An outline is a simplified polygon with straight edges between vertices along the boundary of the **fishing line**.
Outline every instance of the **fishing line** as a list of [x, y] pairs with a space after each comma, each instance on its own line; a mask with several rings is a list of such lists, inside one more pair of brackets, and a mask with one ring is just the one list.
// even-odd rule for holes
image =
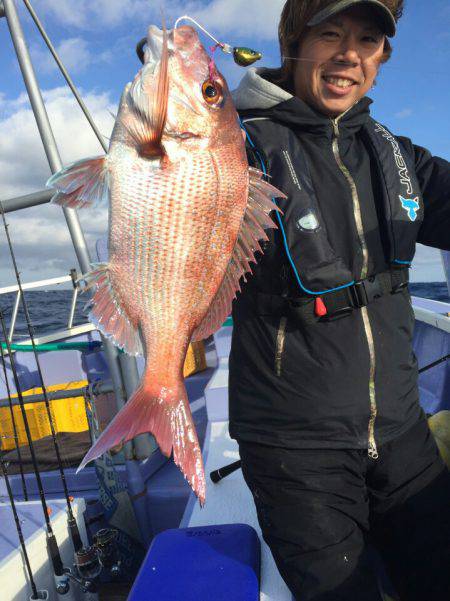
[[[53, 422], [50, 405], [38, 355], [36, 348], [34, 333], [27, 304], [23, 290], [21, 280], [16, 261], [9, 232], [9, 227], [6, 220], [2, 204], [0, 202], [0, 209], [9, 249], [14, 268], [16, 279], [18, 286], [26, 321], [40, 382], [49, 423], [60, 475], [63, 486], [64, 494], [67, 506], [68, 518], [68, 524], [75, 552], [79, 551], [83, 546], [77, 523], [72, 510], [71, 498], [70, 498], [64, 471], [59, 447]], [[8, 352], [12, 361], [10, 346]]]
[[219, 47], [224, 53], [232, 55], [235, 63], [240, 66], [246, 67], [261, 59], [263, 54], [247, 47], [233, 47], [229, 44], [219, 41], [193, 18], [187, 15], [185, 15], [178, 18], [174, 26], [174, 30], [178, 29], [179, 24], [183, 19], [191, 22], [195, 25], [207, 36], [216, 43], [215, 44], [213, 52]]
[[187, 15], [182, 15], [184, 16], [179, 17], [175, 23], [174, 29], [178, 29], [179, 23], [183, 20], [187, 20], [191, 22], [197, 26], [200, 30], [212, 40], [214, 41], [216, 45], [222, 49], [225, 53], [232, 54], [233, 48], [229, 44], [223, 43], [218, 40], [209, 32], [202, 26], [193, 18]]
[[28, 493], [23, 469], [22, 458], [20, 449], [19, 438], [17, 432], [17, 427], [14, 413], [12, 397], [9, 384], [6, 367], [6, 363], [4, 355], [3, 345], [0, 345], [0, 350], [1, 354], [3, 371], [4, 375], [8, 398], [11, 417], [14, 435], [15, 444], [17, 452], [19, 466], [22, 484], [22, 488], [25, 501], [28, 501]]
[[[393, 65], [387, 62], [380, 65], [380, 70], [391, 69], [406, 72], [417, 72], [419, 69], [409, 69], [402, 67]], [[315, 59], [284, 56], [280, 56], [282, 60], [289, 60], [303, 62], [311, 62], [315, 63], [319, 62]], [[449, 75], [444, 72], [434, 71], [427, 71], [427, 74], [438, 75]], [[336, 64], [340, 64], [339, 61], [336, 61]], [[345, 64], [345, 61], [342, 61], [342, 64]]]
[[47, 532], [47, 548], [51, 559], [54, 572], [56, 578], [61, 580], [64, 576], [64, 570], [57, 542], [50, 521], [50, 513], [46, 501], [33, 443], [25, 408], [25, 405], [16, 368], [14, 356], [12, 351], [7, 333], [6, 326], [2, 310], [0, 308], [0, 324], [7, 349], [12, 373], [24, 424], [26, 434], [32, 463], [44, 516]]
[[32, 572], [28, 554], [26, 547], [21, 524], [17, 511], [15, 501], [11, 487], [7, 470], [7, 466], [2, 457], [0, 455], [0, 467], [5, 481], [10, 503], [13, 513], [17, 531], [23, 555], [25, 562], [29, 580], [32, 591], [32, 595], [31, 599], [40, 599]]

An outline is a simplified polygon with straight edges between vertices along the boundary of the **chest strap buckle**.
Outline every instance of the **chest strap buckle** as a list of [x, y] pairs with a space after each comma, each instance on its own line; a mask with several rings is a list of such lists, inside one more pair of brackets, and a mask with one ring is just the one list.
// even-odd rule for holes
[[379, 278], [375, 276], [372, 276], [364, 280], [355, 283], [349, 290], [354, 308], [361, 308], [366, 306], [374, 300], [381, 297], [384, 291], [383, 290]]

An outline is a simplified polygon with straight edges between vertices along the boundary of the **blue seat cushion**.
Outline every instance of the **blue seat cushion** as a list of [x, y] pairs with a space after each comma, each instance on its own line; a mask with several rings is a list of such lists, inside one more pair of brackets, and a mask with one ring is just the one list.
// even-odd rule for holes
[[127, 601], [259, 601], [260, 553], [260, 544], [256, 531], [246, 524], [229, 524], [168, 530], [157, 535], [152, 543], [133, 586]]

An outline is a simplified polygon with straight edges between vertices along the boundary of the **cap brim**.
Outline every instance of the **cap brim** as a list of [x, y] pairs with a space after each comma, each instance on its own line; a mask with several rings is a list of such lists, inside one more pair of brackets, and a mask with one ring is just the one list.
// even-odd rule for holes
[[377, 14], [384, 33], [389, 37], [394, 37], [396, 32], [396, 23], [394, 17], [388, 8], [383, 4], [377, 0], [340, 0], [328, 6], [317, 14], [308, 22], [308, 26], [311, 27], [317, 25], [354, 5], [367, 6], [373, 9]]

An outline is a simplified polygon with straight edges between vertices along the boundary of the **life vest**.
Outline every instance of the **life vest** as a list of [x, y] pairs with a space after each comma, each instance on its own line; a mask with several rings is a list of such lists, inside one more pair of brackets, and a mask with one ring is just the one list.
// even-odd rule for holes
[[[277, 216], [286, 253], [297, 281], [303, 293], [321, 295], [355, 285], [355, 281], [349, 267], [336, 253], [330, 243], [326, 227], [312, 182], [306, 154], [302, 150], [296, 134], [287, 126], [264, 118], [246, 119], [241, 123], [246, 132], [249, 149], [255, 158], [256, 165], [267, 175], [273, 175], [289, 171], [289, 177], [284, 177], [282, 190], [288, 198], [275, 201], [284, 213]], [[382, 177], [383, 211], [389, 246], [388, 258], [392, 265], [408, 267], [413, 260], [418, 232], [423, 219], [423, 202], [412, 159], [404, 151], [395, 137], [386, 127], [370, 118], [360, 131], [372, 149]], [[270, 180], [277, 187], [277, 176]]]

